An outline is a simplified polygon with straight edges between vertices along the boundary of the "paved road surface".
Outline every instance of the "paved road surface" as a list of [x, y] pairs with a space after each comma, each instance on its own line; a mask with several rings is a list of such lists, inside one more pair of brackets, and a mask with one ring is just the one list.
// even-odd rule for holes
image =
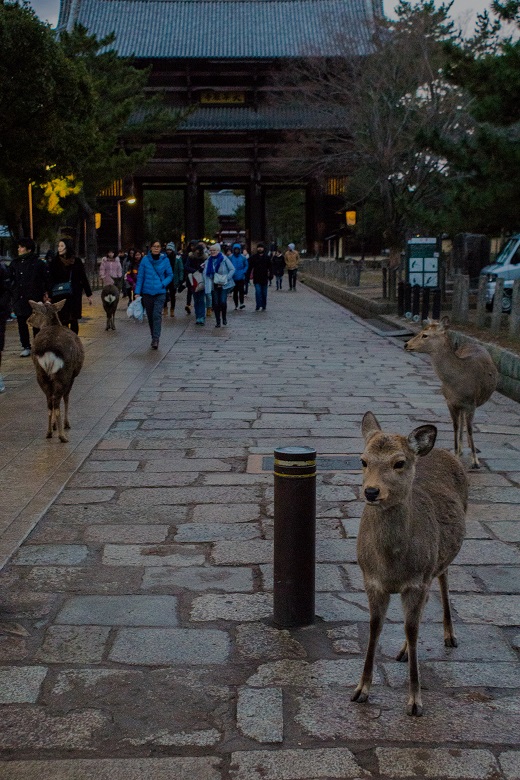
[[331, 778], [520, 778], [520, 663], [520, 526], [519, 522], [520, 424], [517, 404], [497, 394], [478, 412], [475, 434], [483, 469], [470, 475], [471, 491], [467, 539], [451, 573], [452, 594], [459, 648], [444, 649], [438, 590], [433, 590], [423, 623], [420, 649], [425, 715], [420, 720], [406, 717], [406, 667], [393, 660], [402, 640], [401, 606], [393, 600], [377, 657], [377, 675], [369, 705], [354, 705], [348, 700], [360, 674], [368, 627], [368, 612], [356, 561], [355, 540], [361, 511], [359, 471], [321, 470], [318, 477], [317, 616], [314, 626], [288, 632], [272, 628], [272, 475], [261, 466], [276, 445], [309, 444], [322, 455], [359, 454], [362, 445], [359, 430], [362, 413], [371, 408], [385, 426], [404, 433], [424, 421], [438, 424], [440, 446], [452, 446], [448, 414], [428, 359], [404, 353], [401, 342], [376, 335], [358, 318], [300, 285], [296, 293], [269, 291], [268, 312], [259, 312], [230, 312], [228, 329], [199, 328], [180, 310], [178, 319], [166, 321], [159, 353], [149, 351], [148, 327], [127, 322], [121, 310], [115, 333], [105, 333], [99, 305], [81, 330], [87, 349], [86, 364], [71, 396], [71, 443], [45, 440], [46, 411], [30, 362], [17, 357], [15, 326], [10, 325], [5, 372], [8, 390], [0, 399], [1, 551], [6, 558], [27, 538], [0, 574], [1, 620], [23, 626], [26, 636], [0, 632], [0, 780], [149, 780], [327, 780]]

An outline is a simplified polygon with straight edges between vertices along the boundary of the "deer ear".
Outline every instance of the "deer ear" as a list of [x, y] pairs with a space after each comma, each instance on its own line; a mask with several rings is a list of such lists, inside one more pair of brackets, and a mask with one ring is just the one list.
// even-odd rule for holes
[[382, 429], [378, 422], [375, 416], [372, 412], [368, 411], [363, 417], [361, 426], [362, 434], [366, 443], [376, 433]]
[[440, 322], [440, 324], [446, 329], [448, 329], [450, 326], [450, 320], [448, 316], [443, 316]]
[[410, 447], [418, 456], [423, 456], [428, 454], [432, 449], [434, 447], [437, 435], [437, 428], [433, 425], [423, 425], [413, 430], [409, 435], [407, 440]]
[[29, 300], [28, 302], [33, 310], [34, 311], [35, 311], [39, 308], [40, 304], [39, 303], [32, 300]]
[[52, 304], [52, 306], [56, 311], [60, 311], [64, 306], [66, 302], [66, 299], [64, 299]]

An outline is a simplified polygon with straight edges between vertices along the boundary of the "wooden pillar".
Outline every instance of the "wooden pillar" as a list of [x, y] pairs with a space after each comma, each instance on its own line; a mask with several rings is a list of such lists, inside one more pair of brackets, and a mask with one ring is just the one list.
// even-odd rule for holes
[[265, 200], [263, 188], [259, 181], [256, 180], [251, 182], [247, 189], [246, 196], [246, 208], [248, 227], [247, 233], [250, 245], [250, 251], [254, 249], [257, 243], [265, 240]]
[[306, 186], [306, 235], [307, 251], [311, 256], [322, 255], [324, 251], [325, 224], [324, 213], [323, 188], [317, 180], [313, 180]]
[[198, 183], [197, 178], [195, 174], [190, 174], [185, 191], [185, 223], [186, 241], [203, 238], [204, 224], [204, 203], [203, 190]]

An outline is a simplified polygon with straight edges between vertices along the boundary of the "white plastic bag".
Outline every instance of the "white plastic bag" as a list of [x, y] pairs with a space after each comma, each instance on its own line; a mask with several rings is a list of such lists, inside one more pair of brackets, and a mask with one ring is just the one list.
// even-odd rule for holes
[[144, 318], [144, 309], [142, 304], [141, 299], [136, 299], [130, 303], [127, 309], [127, 316], [134, 319], [139, 322], [142, 322]]

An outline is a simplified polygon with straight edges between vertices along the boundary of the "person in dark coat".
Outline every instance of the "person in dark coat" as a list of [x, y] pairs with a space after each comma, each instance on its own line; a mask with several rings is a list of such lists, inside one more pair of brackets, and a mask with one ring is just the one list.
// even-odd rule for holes
[[283, 254], [278, 248], [276, 244], [272, 244], [270, 253], [272, 270], [273, 275], [276, 277], [276, 290], [282, 290], [282, 284], [285, 267], [285, 260]]
[[5, 338], [6, 322], [9, 316], [11, 309], [11, 297], [9, 287], [9, 276], [8, 269], [0, 261], [0, 393], [5, 392], [5, 386], [1, 372], [2, 353], [5, 346]]
[[[31, 353], [31, 345], [27, 318], [33, 313], [28, 300], [44, 301], [44, 295], [47, 289], [47, 267], [44, 261], [40, 259], [36, 252], [36, 246], [33, 238], [21, 238], [18, 242], [18, 257], [13, 260], [9, 267], [9, 280], [11, 291], [13, 309], [17, 317], [18, 328], [22, 350], [19, 357], [28, 357]], [[33, 334], [37, 335], [38, 329], [33, 329]]]
[[[82, 316], [82, 296], [84, 291], [91, 306], [92, 304], [92, 291], [85, 270], [84, 265], [80, 258], [75, 257], [72, 241], [66, 238], [59, 241], [57, 255], [49, 264], [48, 283], [48, 293], [52, 303], [65, 299], [65, 304], [59, 313], [59, 317], [63, 325], [69, 328], [77, 334], [79, 330], [79, 320]], [[56, 286], [66, 284], [70, 281], [70, 292], [56, 292]]]
[[265, 250], [265, 245], [261, 242], [259, 242], [255, 253], [250, 256], [248, 276], [252, 279], [255, 287], [256, 311], [262, 310], [266, 311], [268, 283], [270, 278], [272, 278], [271, 261], [269, 255]]

